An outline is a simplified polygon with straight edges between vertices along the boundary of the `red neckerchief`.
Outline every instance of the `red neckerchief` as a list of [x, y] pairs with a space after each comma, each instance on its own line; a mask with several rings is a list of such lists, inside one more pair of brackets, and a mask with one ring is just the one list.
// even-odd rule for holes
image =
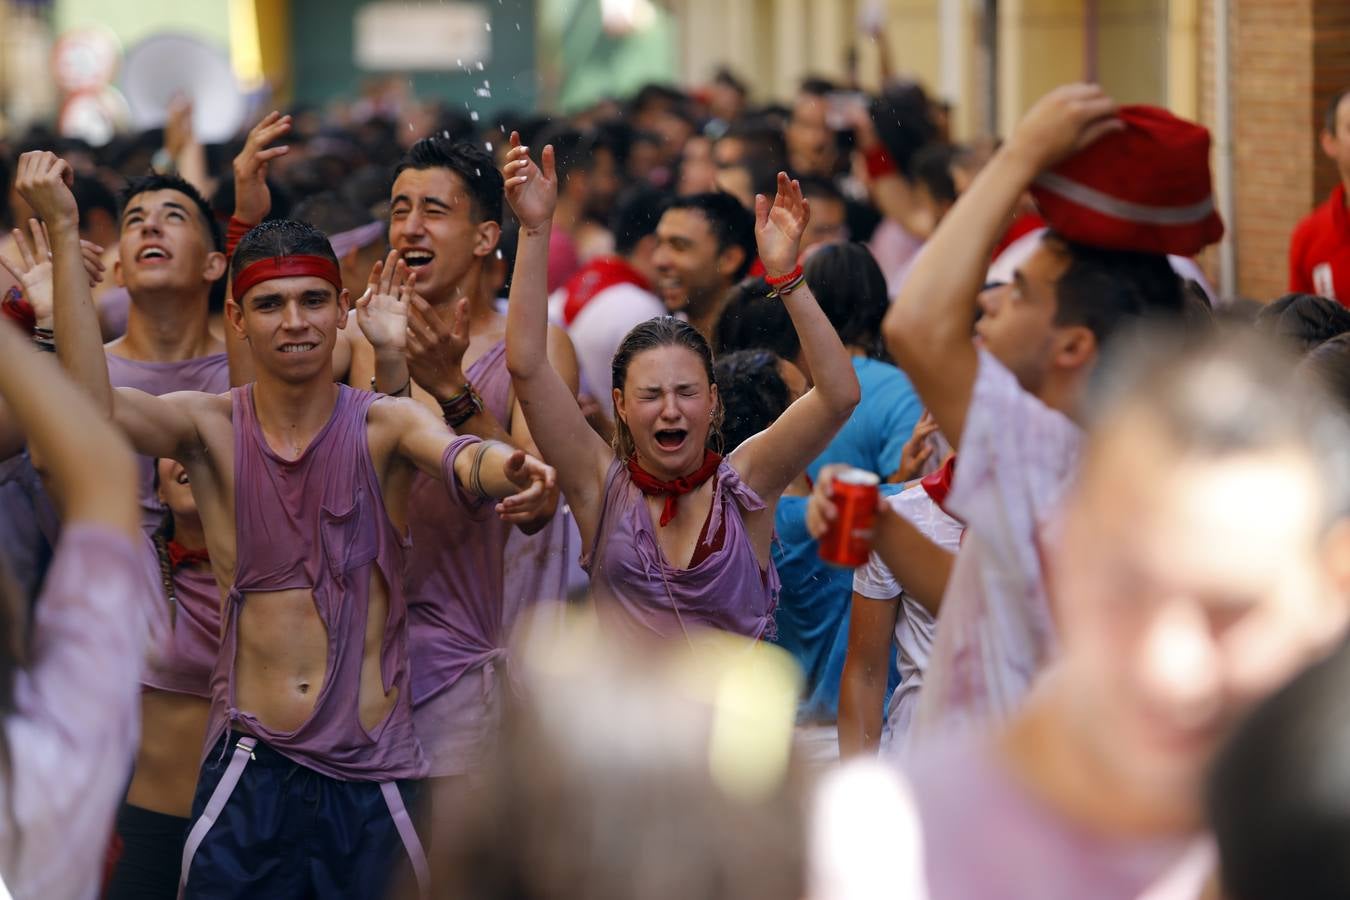
[[945, 501], [951, 490], [955, 470], [956, 456], [952, 454], [942, 467], [921, 479], [920, 484], [934, 503], [950, 516], [952, 514], [945, 508]]
[[177, 570], [183, 567], [198, 564], [209, 565], [210, 561], [208, 552], [205, 548], [196, 550], [188, 550], [174, 540], [169, 540], [166, 547], [171, 569]]
[[665, 502], [659, 522], [660, 526], [664, 527], [676, 517], [678, 510], [677, 502], [678, 497], [696, 490], [716, 472], [722, 460], [720, 455], [706, 448], [703, 463], [694, 473], [669, 481], [663, 481], [643, 469], [637, 461], [636, 456], [630, 457], [626, 465], [634, 484], [647, 496], [665, 495]]
[[592, 260], [571, 278], [565, 285], [566, 299], [563, 309], [564, 323], [569, 326], [586, 305], [601, 291], [620, 284], [632, 284], [644, 290], [651, 290], [648, 281], [623, 258], [618, 256], [606, 256]]

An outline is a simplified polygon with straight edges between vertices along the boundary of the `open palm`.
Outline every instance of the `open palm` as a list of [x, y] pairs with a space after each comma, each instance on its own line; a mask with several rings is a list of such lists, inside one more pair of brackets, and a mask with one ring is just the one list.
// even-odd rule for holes
[[401, 352], [405, 350], [409, 301], [415, 274], [398, 256], [398, 251], [391, 251], [386, 260], [379, 261], [373, 267], [366, 291], [356, 302], [357, 323], [363, 333], [377, 351]]
[[511, 149], [508, 153], [503, 169], [506, 196], [521, 225], [528, 229], [537, 229], [552, 218], [557, 203], [558, 183], [553, 149], [551, 145], [545, 147], [541, 155], [541, 165], [536, 165], [529, 155], [528, 148], [521, 145], [518, 133], [513, 132], [511, 136]]
[[790, 272], [796, 267], [802, 237], [810, 218], [809, 202], [803, 197], [799, 183], [780, 171], [778, 178], [777, 192], [771, 204], [768, 198], [758, 194], [755, 201], [757, 245], [760, 257], [769, 275], [777, 276]]

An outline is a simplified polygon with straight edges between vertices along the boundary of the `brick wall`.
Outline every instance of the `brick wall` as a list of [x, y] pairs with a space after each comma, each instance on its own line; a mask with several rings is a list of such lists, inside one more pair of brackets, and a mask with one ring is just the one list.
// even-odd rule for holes
[[[1324, 157], [1317, 142], [1322, 112], [1331, 95], [1350, 83], [1350, 5], [1343, 0], [1230, 0], [1230, 87], [1234, 132], [1234, 212], [1227, 224], [1237, 243], [1238, 294], [1267, 302], [1285, 292], [1287, 284], [1287, 251], [1289, 238], [1296, 223], [1324, 198], [1337, 179], [1334, 168]], [[1214, 23], [1215, 0], [1206, 0], [1200, 16], [1201, 117], [1212, 128], [1215, 122]], [[1204, 258], [1207, 270], [1217, 276], [1217, 254], [1211, 249]]]

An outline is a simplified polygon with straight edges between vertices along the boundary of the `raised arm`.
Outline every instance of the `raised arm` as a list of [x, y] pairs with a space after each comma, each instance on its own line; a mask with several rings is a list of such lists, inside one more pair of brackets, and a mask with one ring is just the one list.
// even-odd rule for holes
[[[553, 468], [522, 451], [500, 442], [483, 441], [454, 457], [455, 477], [466, 489], [483, 497], [500, 499], [495, 509], [502, 519], [513, 524], [551, 517], [556, 509], [558, 497], [556, 474]], [[444, 479], [445, 451], [457, 437], [432, 412], [413, 400], [393, 398], [377, 401], [382, 416], [387, 416], [395, 428], [398, 453], [411, 464], [430, 476]]]
[[52, 266], [52, 304], [53, 328], [57, 336], [57, 354], [61, 364], [76, 382], [88, 392], [99, 409], [106, 411], [112, 408], [112, 393], [102, 341], [102, 334], [87, 275], [78, 232], [79, 224], [77, 204], [72, 192], [73, 172], [65, 161], [47, 151], [24, 153], [20, 158], [14, 186], [44, 222]]
[[589, 546], [598, 525], [605, 477], [614, 454], [590, 427], [576, 402], [575, 393], [548, 361], [547, 280], [548, 248], [552, 217], [557, 199], [557, 179], [552, 148], [547, 146], [541, 155], [542, 168], [531, 160], [526, 147], [521, 146], [518, 134], [513, 134], [504, 171], [507, 198], [521, 223], [518, 251], [511, 288], [506, 337], [507, 362], [518, 401], [532, 435], [545, 460], [557, 468], [559, 482], [578, 521], [584, 543]]
[[907, 373], [923, 401], [952, 445], [959, 448], [967, 411], [973, 391], [978, 360], [972, 340], [977, 301], [993, 249], [1023, 192], [1042, 171], [1103, 135], [1122, 126], [1115, 116], [1116, 104], [1096, 85], [1078, 84], [1057, 88], [1038, 102], [944, 218], [920, 254], [884, 320], [883, 331], [890, 354]]
[[[779, 295], [795, 327], [814, 385], [765, 430], [746, 441], [732, 453], [730, 461], [746, 481], [763, 499], [776, 498], [828, 445], [860, 400], [860, 388], [849, 354], [805, 282], [800, 276], [789, 292]], [[798, 183], [779, 173], [777, 194], [772, 203], [762, 195], [756, 196], [756, 234], [759, 253], [770, 277], [782, 278], [800, 270], [797, 264], [801, 238], [810, 217], [809, 204], [803, 197]]]

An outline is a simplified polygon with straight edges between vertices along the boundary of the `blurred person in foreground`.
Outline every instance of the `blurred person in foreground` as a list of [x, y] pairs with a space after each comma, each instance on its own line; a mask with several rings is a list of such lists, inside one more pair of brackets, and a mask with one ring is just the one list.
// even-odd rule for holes
[[1350, 709], [1347, 705], [1345, 687], [1350, 676], [1350, 645], [1342, 645], [1335, 655], [1309, 669], [1252, 713], [1220, 754], [1209, 783], [1208, 812], [1218, 846], [1223, 889], [1228, 900], [1265, 900], [1277, 897], [1297, 897], [1301, 900], [1331, 900], [1345, 897], [1350, 885], [1350, 742]]
[[1060, 632], [1060, 654], [1010, 721], [992, 733], [963, 732], [918, 747], [904, 768], [931, 898], [1185, 898], [1199, 896], [1214, 864], [1204, 833], [1202, 791], [1208, 765], [1243, 713], [1342, 638], [1350, 606], [1350, 425], [1322, 387], [1273, 349], [1250, 338], [1213, 338], [1189, 345], [1147, 333], [1103, 377], [1080, 474], [1064, 505], [1058, 541], [1045, 545], [1052, 607]]
[[676, 900], [796, 900], [804, 896], [805, 826], [800, 777], [791, 755], [791, 732], [799, 678], [791, 661], [782, 651], [722, 633], [694, 631], [688, 644], [617, 643], [587, 614], [580, 614], [555, 638], [519, 650], [521, 694], [507, 703], [501, 744], [466, 803], [455, 808], [444, 843], [433, 848], [434, 880], [447, 898], [511, 897], [520, 900]]

